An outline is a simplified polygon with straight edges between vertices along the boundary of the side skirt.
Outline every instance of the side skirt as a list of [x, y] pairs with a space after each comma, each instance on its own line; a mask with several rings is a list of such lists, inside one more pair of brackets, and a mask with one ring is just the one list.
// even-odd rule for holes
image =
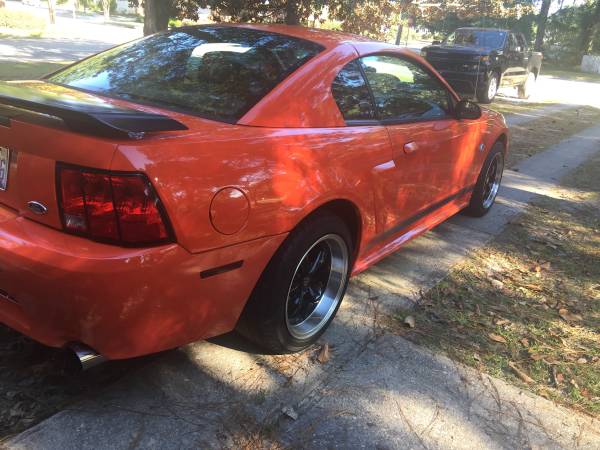
[[430, 230], [463, 209], [468, 205], [474, 186], [470, 186], [434, 204], [406, 220], [399, 223], [385, 232], [374, 237], [365, 247], [357, 259], [353, 271], [353, 276], [365, 270], [398, 249], [407, 242]]

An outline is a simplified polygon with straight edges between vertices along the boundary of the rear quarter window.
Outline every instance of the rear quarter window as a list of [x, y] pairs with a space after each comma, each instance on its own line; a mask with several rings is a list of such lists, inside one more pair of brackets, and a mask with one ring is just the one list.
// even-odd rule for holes
[[309, 41], [275, 33], [237, 27], [208, 26], [204, 27], [182, 28], [148, 37], [104, 52], [67, 68], [49, 77], [48, 81], [117, 98], [178, 110], [211, 119], [233, 123], [237, 121], [280, 82], [323, 49], [320, 45]]

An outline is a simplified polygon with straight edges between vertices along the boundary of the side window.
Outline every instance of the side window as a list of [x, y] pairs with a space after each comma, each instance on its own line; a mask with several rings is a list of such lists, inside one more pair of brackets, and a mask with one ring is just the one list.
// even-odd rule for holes
[[519, 34], [516, 35], [518, 44], [521, 48], [523, 52], [524, 51], [527, 50], [528, 46], [526, 41], [523, 35], [519, 33]]
[[357, 120], [371, 120], [375, 118], [374, 110], [371, 97], [365, 80], [360, 69], [359, 63], [355, 60], [346, 65], [339, 73], [332, 84], [332, 90], [333, 96], [343, 116], [346, 121]]
[[517, 51], [516, 50], [519, 45], [516, 37], [514, 33], [510, 33], [509, 38], [509, 45], [508, 43], [509, 50], [513, 51]]
[[441, 83], [423, 68], [413, 63], [397, 57], [385, 55], [376, 55], [362, 58], [365, 73], [374, 96], [377, 112], [382, 120], [395, 122], [408, 121], [433, 120], [446, 117], [451, 109], [449, 93]]

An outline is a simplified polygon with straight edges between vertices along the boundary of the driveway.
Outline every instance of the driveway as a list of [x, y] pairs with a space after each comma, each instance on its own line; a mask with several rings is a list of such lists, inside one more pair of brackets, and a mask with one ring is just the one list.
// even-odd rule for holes
[[351, 282], [350, 288], [333, 326], [321, 340], [332, 348], [331, 358], [322, 365], [316, 359], [318, 348], [288, 356], [265, 356], [232, 334], [207, 342], [199, 342], [167, 353], [117, 383], [7, 442], [8, 448], [54, 448], [60, 449], [101, 448], [265, 448], [269, 447], [334, 448], [598, 448], [600, 444], [600, 423], [503, 382], [457, 364], [444, 357], [424, 350], [389, 332], [381, 320], [400, 306], [411, 306], [420, 290], [432, 287], [471, 251], [487, 243], [497, 233], [537, 195], [550, 195], [558, 180], [600, 150], [600, 126], [594, 126], [519, 164], [514, 171], [507, 171], [497, 205], [487, 217], [477, 220], [458, 215], [389, 257]]

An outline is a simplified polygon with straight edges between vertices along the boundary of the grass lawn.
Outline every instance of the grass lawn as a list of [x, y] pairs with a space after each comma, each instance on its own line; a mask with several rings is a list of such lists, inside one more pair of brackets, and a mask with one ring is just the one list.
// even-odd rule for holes
[[547, 69], [542, 66], [541, 76], [548, 76], [554, 78], [556, 78], [573, 81], [596, 82], [600, 82], [600, 74], [594, 74], [577, 71], [572, 71], [556, 69]]
[[43, 62], [25, 62], [3, 61], [0, 60], [0, 80], [35, 79], [64, 67], [68, 62], [61, 63]]
[[512, 167], [521, 161], [560, 142], [572, 135], [600, 122], [600, 109], [588, 106], [581, 106], [555, 112], [550, 115], [519, 125], [510, 126], [510, 150], [506, 167]]
[[436, 287], [423, 294], [417, 310], [409, 313], [416, 318], [417, 327], [413, 330], [405, 329], [402, 324], [406, 312], [399, 313], [391, 322], [392, 328], [416, 342], [444, 352], [454, 359], [497, 377], [503, 378], [547, 398], [600, 418], [600, 280], [600, 177], [600, 154], [573, 173], [550, 195], [537, 200], [490, 244], [476, 252], [466, 261], [457, 267]]
[[516, 100], [510, 100], [499, 96], [494, 99], [493, 103], [486, 105], [481, 105], [484, 107], [504, 114], [525, 113], [548, 106], [553, 103], [548, 102], [544, 103], [540, 102], [532, 102]]

